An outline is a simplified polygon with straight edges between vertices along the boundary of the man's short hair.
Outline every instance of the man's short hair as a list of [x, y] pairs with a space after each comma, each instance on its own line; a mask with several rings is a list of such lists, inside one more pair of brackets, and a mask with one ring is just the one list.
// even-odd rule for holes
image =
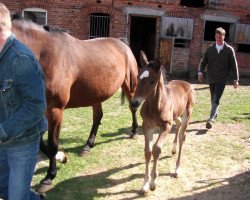
[[0, 3], [0, 31], [7, 30], [11, 30], [11, 19], [10, 12], [6, 6], [2, 3]]
[[215, 34], [218, 33], [216, 34], [220, 34], [224, 36], [226, 35], [226, 31], [221, 27], [220, 27], [216, 29]]

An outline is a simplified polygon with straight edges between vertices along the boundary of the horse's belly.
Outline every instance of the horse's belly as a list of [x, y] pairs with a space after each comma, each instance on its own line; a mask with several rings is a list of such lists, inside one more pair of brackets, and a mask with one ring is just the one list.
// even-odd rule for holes
[[121, 82], [120, 84], [110, 85], [102, 85], [96, 86], [93, 84], [87, 87], [85, 86], [87, 85], [77, 85], [73, 86], [70, 93], [70, 97], [69, 101], [66, 106], [66, 108], [86, 107], [101, 103], [109, 98], [113, 95], [115, 94], [122, 84]]

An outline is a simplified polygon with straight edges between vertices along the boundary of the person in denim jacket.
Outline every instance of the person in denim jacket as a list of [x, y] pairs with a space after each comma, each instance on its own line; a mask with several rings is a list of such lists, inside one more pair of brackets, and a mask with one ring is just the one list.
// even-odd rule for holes
[[0, 4], [0, 198], [7, 200], [29, 200], [45, 199], [45, 195], [39, 195], [32, 191], [30, 186], [36, 163], [36, 157], [39, 147], [41, 132], [47, 131], [47, 122], [45, 116], [46, 107], [45, 88], [44, 76], [40, 65], [31, 50], [23, 44], [17, 40], [15, 36], [11, 32], [11, 22], [10, 13], [4, 4]]

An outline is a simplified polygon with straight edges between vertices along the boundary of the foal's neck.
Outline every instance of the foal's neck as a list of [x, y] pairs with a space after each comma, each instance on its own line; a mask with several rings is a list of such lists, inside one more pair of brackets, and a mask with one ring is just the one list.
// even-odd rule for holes
[[154, 102], [158, 104], [160, 103], [162, 98], [164, 98], [165, 94], [166, 95], [164, 83], [164, 79], [162, 73], [161, 74], [159, 80], [153, 92], [152, 92], [153, 94], [149, 96], [149, 100], [150, 102]]

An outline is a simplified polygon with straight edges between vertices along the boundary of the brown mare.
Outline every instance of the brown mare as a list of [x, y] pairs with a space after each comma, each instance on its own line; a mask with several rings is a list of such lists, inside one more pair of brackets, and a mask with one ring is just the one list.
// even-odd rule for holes
[[[183, 142], [185, 139], [185, 132], [188, 125], [193, 108], [195, 97], [194, 90], [191, 85], [183, 81], [170, 81], [168, 85], [164, 85], [164, 79], [161, 70], [161, 65], [159, 61], [154, 61], [148, 62], [146, 55], [142, 51], [141, 53], [140, 60], [143, 67], [141, 74], [140, 72], [138, 87], [131, 102], [131, 107], [138, 108], [141, 103], [143, 103], [141, 110], [141, 115], [143, 119], [143, 123], [142, 126], [145, 139], [145, 149], [146, 169], [142, 191], [144, 195], [149, 189], [154, 190], [156, 187], [156, 180], [158, 176], [157, 164], [166, 136], [170, 131], [174, 120], [176, 123], [176, 132], [172, 154], [176, 154], [177, 138], [179, 134], [179, 152], [176, 167], [175, 176], [177, 176], [179, 170], [182, 146]], [[158, 138], [155, 144], [153, 146], [153, 134], [156, 129], [160, 130]], [[152, 172], [150, 176], [150, 162], [152, 154], [154, 159]]]
[[[93, 123], [89, 138], [81, 151], [82, 156], [93, 147], [98, 128], [103, 115], [101, 103], [111, 97], [120, 87], [130, 101], [133, 96], [137, 85], [137, 79], [138, 71], [136, 61], [129, 47], [123, 42], [117, 39], [111, 38], [107, 38], [87, 40], [80, 40], [71, 36], [64, 32], [53, 32], [47, 27], [45, 28], [27, 20], [13, 19], [13, 26], [12, 30], [19, 40], [32, 49], [42, 66], [45, 75], [46, 83], [47, 110], [46, 114], [49, 122], [48, 133], [48, 139], [47, 146], [42, 140], [40, 148], [49, 158], [50, 162], [48, 171], [46, 177], [40, 182], [44, 184], [50, 184], [55, 177], [57, 172], [55, 157], [58, 151], [60, 130], [62, 123], [64, 109], [70, 108], [93, 106]], [[137, 131], [136, 109], [131, 109], [133, 119], [132, 128], [132, 134], [135, 135]]]

